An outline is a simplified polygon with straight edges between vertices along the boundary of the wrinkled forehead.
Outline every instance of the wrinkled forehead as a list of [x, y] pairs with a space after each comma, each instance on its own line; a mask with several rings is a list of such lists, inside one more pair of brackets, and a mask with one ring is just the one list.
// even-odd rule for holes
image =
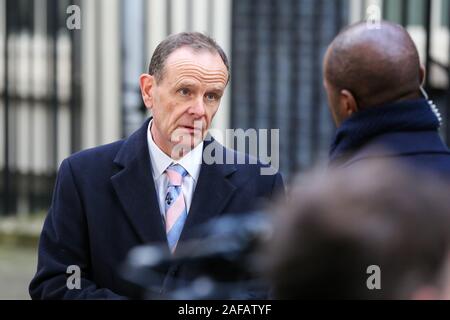
[[213, 83], [222, 85], [225, 87], [228, 81], [228, 71], [219, 54], [206, 51], [195, 52], [192, 50], [181, 49], [176, 51], [167, 59], [165, 67], [165, 75], [173, 80], [177, 82], [186, 79], [196, 80], [203, 83]]

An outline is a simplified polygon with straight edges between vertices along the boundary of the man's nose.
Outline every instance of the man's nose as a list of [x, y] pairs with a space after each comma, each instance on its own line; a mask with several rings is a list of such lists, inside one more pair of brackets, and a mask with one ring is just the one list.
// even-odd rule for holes
[[192, 115], [199, 117], [200, 117], [204, 116], [206, 111], [205, 107], [205, 103], [202, 96], [197, 98], [192, 102], [191, 108], [190, 106], [189, 111]]

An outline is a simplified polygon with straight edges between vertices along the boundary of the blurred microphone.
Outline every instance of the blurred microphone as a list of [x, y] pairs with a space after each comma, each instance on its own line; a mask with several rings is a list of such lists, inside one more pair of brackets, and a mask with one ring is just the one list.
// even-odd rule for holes
[[[144, 293], [142, 298], [151, 299], [175, 299], [186, 300], [209, 299], [251, 299], [253, 294], [258, 298], [265, 294], [267, 286], [263, 284], [260, 278], [261, 265], [257, 251], [258, 245], [272, 235], [272, 224], [268, 215], [260, 212], [244, 215], [229, 215], [209, 222], [196, 228], [192, 240], [180, 244], [173, 256], [170, 252], [166, 244], [156, 245], [145, 245], [134, 248], [130, 251], [121, 269], [120, 273], [124, 280], [141, 289]], [[161, 293], [161, 284], [167, 281], [166, 271], [175, 264], [195, 266], [197, 277], [189, 281], [177, 280], [177, 288], [170, 292]]]

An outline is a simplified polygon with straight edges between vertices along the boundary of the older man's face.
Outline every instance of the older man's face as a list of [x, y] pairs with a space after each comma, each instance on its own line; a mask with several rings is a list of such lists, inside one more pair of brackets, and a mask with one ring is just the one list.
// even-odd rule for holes
[[153, 115], [152, 136], [158, 146], [167, 154], [176, 159], [184, 154], [173, 154], [179, 152], [180, 148], [189, 151], [200, 143], [204, 138], [218, 109], [222, 97], [228, 81], [228, 71], [219, 54], [205, 50], [197, 52], [189, 48], [180, 48], [172, 53], [168, 58], [165, 64], [162, 80], [158, 83], [154, 77], [149, 78], [152, 84], [149, 88], [149, 98], [145, 103], [151, 110]]

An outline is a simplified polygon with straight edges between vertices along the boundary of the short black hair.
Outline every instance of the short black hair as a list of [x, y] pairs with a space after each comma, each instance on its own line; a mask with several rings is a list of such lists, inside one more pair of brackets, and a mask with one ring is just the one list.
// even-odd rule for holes
[[395, 101], [398, 98], [418, 91], [420, 86], [420, 61], [418, 52], [413, 40], [406, 30], [401, 25], [381, 20], [379, 28], [373, 28], [365, 22], [356, 23], [344, 29], [332, 42], [328, 50], [328, 59], [325, 68], [325, 78], [337, 91], [348, 90], [353, 94], [358, 103], [360, 108], [374, 106]]

